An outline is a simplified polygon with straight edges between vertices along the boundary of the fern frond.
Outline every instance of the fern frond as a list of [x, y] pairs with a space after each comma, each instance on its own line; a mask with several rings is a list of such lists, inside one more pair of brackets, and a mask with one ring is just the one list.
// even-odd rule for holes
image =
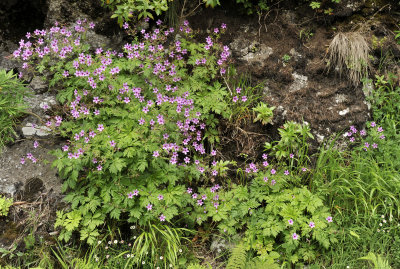
[[238, 244], [232, 251], [232, 252], [227, 264], [226, 269], [244, 269], [246, 265], [246, 250], [243, 244]]

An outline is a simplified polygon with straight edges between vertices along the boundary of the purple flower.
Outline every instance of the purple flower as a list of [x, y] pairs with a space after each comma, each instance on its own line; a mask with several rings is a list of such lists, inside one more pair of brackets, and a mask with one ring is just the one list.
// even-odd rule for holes
[[25, 163], [25, 158], [23, 156], [20, 160], [20, 163], [23, 164]]
[[37, 148], [39, 145], [38, 141], [34, 141], [33, 146], [35, 148]]
[[271, 180], [271, 184], [273, 187], [276, 183], [276, 180]]
[[152, 205], [150, 202], [146, 207], [148, 211], [152, 210]]
[[315, 227], [315, 223], [314, 222], [310, 222], [309, 225], [310, 228], [314, 228]]
[[246, 102], [247, 100], [247, 96], [242, 96], [242, 102]]
[[216, 150], [212, 150], [211, 153], [212, 156], [215, 156], [216, 154]]
[[307, 168], [303, 167], [302, 170], [304, 172], [308, 171], [307, 170]]
[[219, 173], [218, 172], [217, 170], [213, 170], [212, 173], [213, 176], [215, 176]]
[[374, 143], [373, 143], [372, 147], [376, 149], [378, 146], [378, 144]]
[[289, 219], [288, 221], [289, 225], [293, 225], [293, 223], [294, 223], [292, 219]]
[[128, 29], [129, 25], [126, 21], [123, 25], [124, 30], [125, 29]]
[[330, 216], [329, 215], [326, 219], [328, 222], [329, 223], [333, 221], [332, 217]]
[[285, 170], [284, 173], [285, 175], [289, 175], [289, 171], [287, 170]]
[[159, 218], [161, 222], [164, 222], [166, 218], [162, 213]]
[[299, 238], [299, 236], [295, 233], [293, 233], [292, 236], [293, 240], [298, 240]]
[[153, 154], [154, 157], [159, 157], [159, 152], [158, 151], [154, 151]]
[[361, 136], [365, 136], [366, 135], [366, 131], [365, 130], [361, 130], [360, 133]]
[[98, 165], [97, 168], [98, 171], [101, 171], [102, 170], [102, 166], [100, 165]]
[[202, 201], [201, 199], [197, 201], [197, 204], [200, 206], [204, 205], [203, 204], [203, 199]]
[[205, 200], [207, 199], [207, 196], [206, 195], [202, 195], [202, 198], [200, 199]]
[[377, 131], [379, 132], [383, 132], [384, 130], [382, 127], [378, 127]]
[[272, 175], [276, 173], [276, 170], [275, 169], [271, 169], [270, 173], [272, 174]]
[[268, 157], [268, 155], [267, 154], [263, 154], [262, 157], [265, 161]]
[[164, 196], [163, 198], [163, 195], [158, 195], [158, 199], [161, 200], [163, 200]]
[[192, 196], [193, 199], [197, 199], [198, 196], [197, 193], [194, 193]]
[[264, 165], [265, 167], [269, 165], [270, 164], [266, 161], [264, 161], [263, 163], [263, 167]]
[[373, 127], [377, 126], [376, 125], [376, 123], [375, 122], [371, 122], [370, 126]]
[[114, 140], [110, 141], [109, 142], [111, 147], [115, 147], [116, 144]]
[[139, 192], [137, 189], [133, 191], [133, 195], [136, 196], [138, 196]]
[[266, 177], [265, 176], [263, 180], [266, 182], [268, 182], [269, 179]]
[[128, 195], [128, 198], [131, 199], [133, 198], [133, 193], [131, 191]]

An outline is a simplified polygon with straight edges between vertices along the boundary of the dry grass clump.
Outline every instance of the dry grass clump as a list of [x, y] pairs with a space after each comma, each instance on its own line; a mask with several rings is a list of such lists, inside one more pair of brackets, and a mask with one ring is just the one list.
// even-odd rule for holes
[[369, 61], [368, 56], [370, 48], [364, 36], [363, 36], [358, 32], [349, 32], [347, 33], [339, 33], [335, 35], [329, 46], [329, 69], [333, 67], [338, 69], [340, 76], [345, 70], [354, 85], [358, 85], [362, 77], [368, 75]]

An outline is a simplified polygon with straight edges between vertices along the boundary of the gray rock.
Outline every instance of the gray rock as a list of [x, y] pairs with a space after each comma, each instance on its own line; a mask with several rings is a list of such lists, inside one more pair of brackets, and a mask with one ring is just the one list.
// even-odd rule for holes
[[14, 195], [17, 190], [17, 187], [15, 183], [13, 182], [9, 182], [7, 181], [9, 180], [0, 178], [0, 193], [5, 194]]
[[272, 53], [273, 55], [273, 50], [272, 48], [265, 45], [266, 44], [261, 44], [257, 42], [251, 42], [242, 38], [238, 38], [231, 43], [230, 46], [232, 50], [234, 55], [237, 55], [240, 60], [246, 61], [250, 64], [253, 62], [258, 62], [263, 63]]
[[48, 87], [47, 82], [44, 81], [43, 78], [36, 76], [35, 75], [29, 85], [29, 87], [36, 93], [43, 93], [47, 91]]
[[290, 85], [289, 90], [290, 92], [294, 92], [299, 90], [308, 86], [308, 77], [300, 74], [297, 74], [296, 72], [292, 74], [292, 75], [294, 79], [293, 83]]
[[51, 135], [51, 129], [46, 126], [38, 126], [34, 124], [28, 122], [26, 126], [21, 128], [22, 134], [26, 137], [30, 137], [35, 135], [41, 137], [45, 137]]
[[[51, 163], [55, 160], [56, 157], [49, 154], [49, 151], [61, 147], [59, 144], [49, 139], [44, 140], [39, 140], [39, 148], [33, 148], [33, 141], [26, 140], [8, 147], [5, 147], [3, 151], [0, 155], [0, 192], [12, 194], [19, 190], [21, 186], [25, 185], [31, 178], [37, 178], [43, 181], [44, 188], [47, 190], [53, 189], [54, 193], [60, 194], [62, 181], [57, 176], [57, 170], [51, 167]], [[31, 153], [38, 161], [34, 163], [26, 157], [27, 153]], [[25, 157], [25, 163], [21, 165], [21, 158]], [[50, 161], [45, 165], [44, 160]]]

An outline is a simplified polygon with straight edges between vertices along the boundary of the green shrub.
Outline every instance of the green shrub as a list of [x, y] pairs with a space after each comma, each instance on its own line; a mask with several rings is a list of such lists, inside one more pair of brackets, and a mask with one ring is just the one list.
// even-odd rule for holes
[[69, 137], [69, 143], [53, 153], [58, 157], [54, 163], [64, 180], [63, 191], [68, 191], [65, 200], [71, 203], [71, 211], [67, 213], [59, 212], [56, 226], [64, 227], [59, 239], [69, 240], [73, 231], [80, 230], [81, 239], [93, 244], [99, 233], [98, 228], [111, 219], [146, 225], [150, 222], [171, 221], [174, 217], [183, 216], [191, 209], [193, 198], [186, 191], [186, 186], [194, 184], [204, 173], [215, 173], [203, 160], [206, 153], [203, 138], [212, 141], [212, 129], [216, 127], [215, 113], [227, 118], [230, 114], [229, 104], [224, 100], [228, 92], [217, 79], [225, 73], [226, 63], [230, 54], [229, 48], [218, 43], [219, 34], [225, 30], [225, 25], [206, 39], [206, 43], [196, 43], [186, 21], [180, 29], [181, 38], [167, 47], [166, 40], [174, 29], [157, 29], [149, 33], [143, 32], [143, 39], [124, 45], [124, 53], [104, 52], [98, 47], [94, 57], [89, 52], [89, 47], [84, 44], [85, 22], [80, 21], [73, 29], [65, 28], [50, 31], [38, 47], [51, 46], [60, 38], [65, 39], [66, 52], [51, 51], [42, 58], [36, 52], [29, 59], [29, 66], [34, 66], [35, 61], [40, 60], [39, 66], [44, 66], [51, 61], [57, 62], [49, 69], [54, 74], [49, 84], [61, 88], [56, 98], [67, 108], [68, 114], [50, 119], [47, 126], [54, 128], [64, 137]]

